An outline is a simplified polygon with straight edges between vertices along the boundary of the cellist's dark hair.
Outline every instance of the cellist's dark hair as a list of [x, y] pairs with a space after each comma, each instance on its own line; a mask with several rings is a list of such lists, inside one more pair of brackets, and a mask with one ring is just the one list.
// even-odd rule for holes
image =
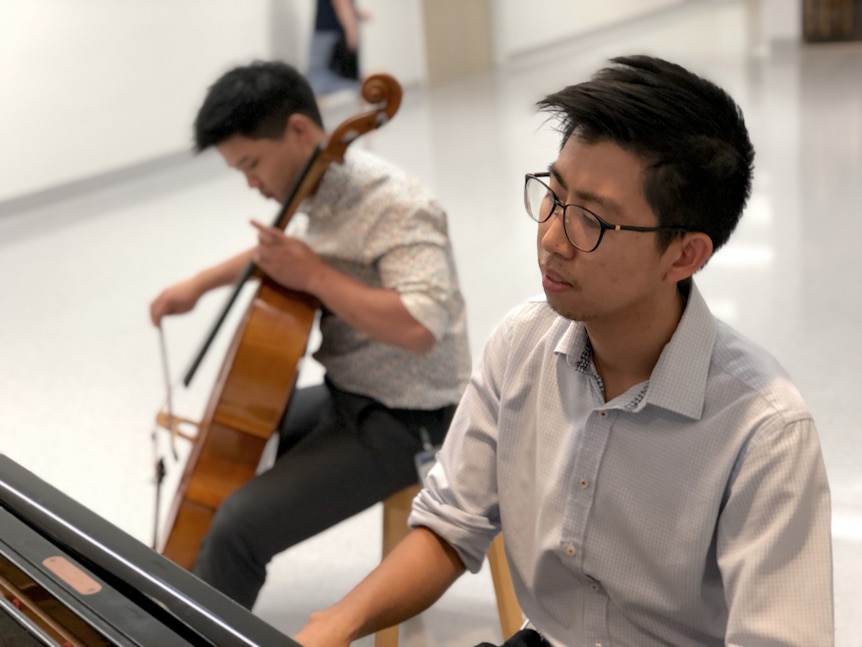
[[[645, 160], [643, 189], [646, 200], [656, 214], [660, 226], [678, 225], [696, 229], [709, 235], [715, 251], [726, 242], [739, 221], [751, 191], [754, 153], [740, 108], [723, 89], [676, 64], [657, 58], [642, 55], [615, 58], [588, 81], [570, 86], [539, 101], [539, 109], [559, 118], [563, 147], [572, 135], [585, 142], [610, 141]], [[665, 249], [677, 232], [658, 232], [659, 248]]]
[[280, 61], [256, 61], [251, 64], [234, 68], [225, 73], [210, 86], [194, 123], [194, 149], [199, 152], [216, 145], [237, 134], [256, 139], [266, 138], [277, 139], [282, 136], [287, 120], [292, 114], [299, 113], [305, 115], [322, 128], [323, 123], [314, 93], [306, 79], [292, 66]]

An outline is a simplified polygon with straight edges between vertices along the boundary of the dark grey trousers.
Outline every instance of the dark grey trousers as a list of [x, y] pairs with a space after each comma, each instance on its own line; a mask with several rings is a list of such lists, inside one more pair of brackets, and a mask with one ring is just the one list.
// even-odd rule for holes
[[281, 429], [278, 456], [272, 468], [259, 475], [229, 496], [218, 510], [192, 570], [198, 576], [250, 610], [265, 580], [267, 563], [278, 553], [364, 510], [418, 480], [413, 456], [423, 448], [418, 429], [425, 427], [434, 445], [442, 442], [455, 409], [455, 405], [432, 411], [390, 409], [372, 399], [338, 390], [327, 383], [295, 391]]

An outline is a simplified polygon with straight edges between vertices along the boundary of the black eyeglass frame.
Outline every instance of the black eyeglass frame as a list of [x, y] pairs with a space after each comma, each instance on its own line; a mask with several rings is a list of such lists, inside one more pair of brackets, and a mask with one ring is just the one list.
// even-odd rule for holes
[[[525, 208], [532, 221], [540, 223], [544, 223], [553, 215], [557, 207], [562, 208], [562, 225], [567, 241], [574, 247], [580, 251], [587, 253], [595, 251], [600, 244], [606, 231], [625, 231], [644, 232], [675, 231], [690, 232], [698, 230], [684, 226], [665, 226], [649, 227], [611, 224], [587, 208], [577, 204], [566, 204], [562, 203], [547, 183], [541, 179], [551, 177], [551, 172], [525, 173], [524, 194]], [[573, 242], [566, 226], [566, 211], [567, 207], [575, 207], [585, 212], [597, 220], [600, 227], [599, 235], [594, 246], [589, 249], [584, 249]], [[543, 220], [537, 220], [531, 214], [528, 195], [528, 184], [531, 179], [538, 181], [546, 188], [549, 194], [553, 198], [555, 206]]]

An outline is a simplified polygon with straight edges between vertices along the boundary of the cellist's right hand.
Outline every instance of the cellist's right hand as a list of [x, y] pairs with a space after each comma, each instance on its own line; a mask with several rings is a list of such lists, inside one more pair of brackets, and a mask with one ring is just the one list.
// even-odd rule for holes
[[203, 292], [199, 288], [195, 279], [187, 279], [171, 286], [162, 291], [150, 304], [150, 315], [153, 325], [159, 326], [163, 316], [168, 315], [186, 313], [193, 309]]
[[238, 278], [242, 271], [251, 261], [254, 247], [211, 267], [201, 271], [190, 278], [175, 284], [167, 288], [150, 303], [150, 314], [152, 323], [157, 327], [165, 315], [186, 313], [193, 309], [200, 297], [210, 290], [230, 284]]

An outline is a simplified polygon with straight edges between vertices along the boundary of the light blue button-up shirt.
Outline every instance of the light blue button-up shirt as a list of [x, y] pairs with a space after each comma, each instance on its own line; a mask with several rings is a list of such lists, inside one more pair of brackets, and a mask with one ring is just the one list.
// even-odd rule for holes
[[552, 644], [569, 646], [738, 645], [833, 645], [832, 569], [829, 490], [816, 428], [799, 393], [773, 357], [712, 316], [696, 287], [692, 286], [683, 318], [648, 380], [606, 403], [584, 326], [557, 315], [544, 301], [528, 303], [508, 316], [494, 332], [472, 377], [425, 490], [416, 498], [410, 524], [427, 526], [452, 544], [469, 570], [477, 571], [494, 536], [502, 529], [517, 598], [530, 621]]

